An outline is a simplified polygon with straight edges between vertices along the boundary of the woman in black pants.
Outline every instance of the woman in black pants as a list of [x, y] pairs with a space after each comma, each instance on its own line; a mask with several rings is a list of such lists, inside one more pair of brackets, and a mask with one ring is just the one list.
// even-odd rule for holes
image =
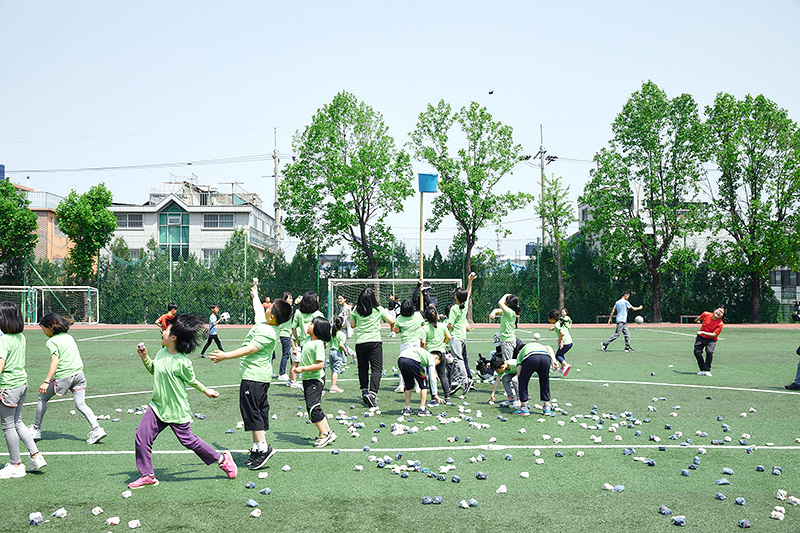
[[550, 404], [549, 371], [557, 369], [559, 365], [552, 348], [538, 343], [534, 342], [525, 345], [517, 359], [517, 370], [521, 407], [513, 413], [519, 415], [528, 416], [530, 412], [527, 404], [529, 400], [528, 386], [533, 373], [538, 374], [541, 401], [544, 402], [543, 409], [544, 414], [551, 414]]
[[384, 307], [380, 306], [373, 290], [367, 286], [358, 297], [356, 309], [351, 318], [351, 325], [354, 329], [355, 347], [362, 398], [365, 404], [370, 407], [377, 407], [377, 396], [381, 378], [383, 363], [383, 357], [381, 335], [381, 321], [387, 322], [390, 326], [394, 326], [394, 321]]

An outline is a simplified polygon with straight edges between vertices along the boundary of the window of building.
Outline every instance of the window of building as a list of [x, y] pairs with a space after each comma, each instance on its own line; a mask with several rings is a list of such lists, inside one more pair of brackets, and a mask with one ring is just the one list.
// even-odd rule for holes
[[116, 214], [117, 222], [117, 227], [121, 229], [132, 228], [143, 228], [143, 214], [123, 213]]
[[203, 249], [203, 259], [204, 265], [208, 268], [210, 268], [215, 260], [217, 259], [222, 251], [221, 249]]
[[172, 261], [187, 260], [189, 256], [189, 214], [173, 203], [159, 214], [159, 247], [162, 252], [169, 252]]
[[203, 220], [203, 228], [234, 228], [234, 219], [233, 214], [205, 214]]

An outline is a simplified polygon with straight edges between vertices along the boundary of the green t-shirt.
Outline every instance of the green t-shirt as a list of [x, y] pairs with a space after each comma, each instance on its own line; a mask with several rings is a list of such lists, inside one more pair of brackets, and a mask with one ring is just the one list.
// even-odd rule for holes
[[162, 347], [148, 368], [149, 358], [145, 360], [145, 365], [154, 377], [154, 387], [150, 406], [161, 421], [168, 423], [179, 424], [190, 422], [192, 415], [187, 393], [186, 386], [190, 385], [203, 390], [202, 385], [197, 382], [191, 361], [185, 353], [170, 354], [166, 347]]
[[547, 355], [549, 358], [549, 353], [546, 347], [539, 343], [535, 342], [531, 342], [524, 345], [520, 351], [518, 356], [516, 360], [516, 365], [520, 365], [527, 355], [533, 353], [537, 353]]
[[570, 330], [571, 324], [571, 320], [562, 324], [561, 320], [557, 320], [554, 324], [554, 329], [557, 335], [563, 335], [562, 342], [563, 345], [567, 345], [573, 343]]
[[420, 339], [424, 337], [422, 330], [425, 321], [421, 314], [417, 312], [415, 312], [409, 317], [401, 315], [396, 318], [395, 324], [400, 330], [400, 339], [401, 343], [418, 343]]
[[291, 327], [295, 330], [295, 335], [299, 346], [303, 346], [308, 341], [309, 336], [306, 330], [307, 325], [312, 322], [314, 317], [323, 317], [323, 314], [318, 310], [312, 313], [302, 313], [298, 311], [294, 314]]
[[240, 358], [240, 379], [268, 383], [272, 380], [272, 356], [279, 337], [279, 327], [261, 322], [253, 325], [241, 346], [254, 346], [259, 349], [253, 353]]
[[355, 325], [354, 334], [356, 338], [355, 344], [371, 342], [381, 342], [381, 334], [380, 332], [381, 320], [389, 318], [389, 313], [384, 307], [380, 306], [372, 310], [371, 314], [367, 317], [360, 315], [357, 311], [352, 314]]
[[[325, 362], [325, 342], [319, 339], [314, 340], [310, 340], [303, 345], [301, 356], [300, 366], [311, 366], [321, 361]], [[310, 372], [302, 372], [299, 379], [303, 380], [322, 379], [323, 368], [319, 370]]]
[[4, 366], [0, 378], [0, 389], [10, 389], [15, 388], [27, 383], [27, 374], [25, 370], [26, 356], [26, 337], [21, 333], [14, 334], [5, 334], [0, 337], [0, 359], [4, 360]]
[[332, 343], [331, 348], [337, 351], [342, 351], [342, 346], [345, 346], [347, 341], [346, 327], [337, 331], [334, 341]]
[[516, 312], [510, 308], [506, 310], [503, 310], [500, 319], [500, 325], [499, 338], [500, 342], [514, 342], [516, 339], [515, 331], [516, 319]]
[[279, 337], [291, 337], [291, 331], [293, 319], [293, 314], [288, 320], [279, 326]]
[[508, 359], [510, 360], [504, 361], [508, 366], [508, 370], [502, 371], [498, 371], [498, 376], [502, 376], [508, 374], [515, 375], [517, 370], [517, 361], [513, 359]]
[[405, 357], [420, 362], [423, 369], [427, 370], [428, 367], [433, 364], [434, 358], [428, 350], [421, 347], [415, 346], [402, 351], [399, 357]]
[[53, 379], [60, 379], [71, 376], [83, 370], [83, 363], [76, 343], [73, 337], [67, 333], [59, 333], [50, 338], [46, 341], [46, 345], [51, 355], [55, 354], [58, 358], [58, 365]]
[[466, 317], [467, 307], [465, 303], [463, 310], [459, 305], [453, 305], [450, 309], [448, 316], [448, 323], [452, 324], [451, 335], [454, 339], [466, 340], [466, 333], [467, 321]]
[[431, 352], [437, 351], [443, 354], [446, 350], [445, 347], [445, 334], [447, 330], [446, 324], [438, 321], [436, 325], [428, 323], [423, 329], [426, 340], [426, 349]]

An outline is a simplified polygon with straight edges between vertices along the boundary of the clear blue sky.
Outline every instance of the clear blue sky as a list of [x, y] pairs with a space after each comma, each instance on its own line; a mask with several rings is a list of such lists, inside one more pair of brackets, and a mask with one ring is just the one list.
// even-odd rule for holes
[[[800, 39], [800, 4], [797, 0], [629, 2], [412, 1], [400, 2], [139, 1], [135, 2], [0, 0], [0, 161], [13, 181], [58, 194], [81, 192], [103, 180], [119, 202], [143, 203], [152, 184], [195, 172], [202, 183], [239, 181], [271, 206], [273, 194], [272, 161], [138, 170], [27, 173], [20, 170], [146, 165], [266, 154], [272, 152], [276, 127], [279, 151], [290, 154], [292, 134], [306, 126], [315, 111], [345, 89], [381, 112], [398, 144], [404, 144], [425, 105], [444, 99], [457, 109], [473, 100], [486, 106], [496, 119], [513, 126], [516, 140], [531, 154], [538, 152], [540, 123], [548, 153], [562, 158], [546, 170], [564, 177], [575, 199], [583, 189], [591, 165], [577, 160], [589, 160], [611, 138], [610, 124], [629, 96], [650, 78], [672, 97], [687, 92], [702, 106], [710, 104], [717, 92], [764, 94], [786, 109], [796, 121], [800, 115]], [[532, 208], [508, 216], [514, 239], [533, 239], [541, 233]], [[538, 193], [538, 169], [523, 165], [501, 182], [503, 188]], [[414, 239], [419, 200], [412, 200], [395, 228], [401, 237]], [[494, 234], [487, 231], [481, 245]], [[451, 219], [444, 228], [455, 229]]]

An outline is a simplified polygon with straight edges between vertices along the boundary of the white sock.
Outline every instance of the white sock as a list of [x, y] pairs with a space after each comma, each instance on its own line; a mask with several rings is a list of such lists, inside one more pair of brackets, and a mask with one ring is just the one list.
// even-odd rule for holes
[[266, 442], [264, 441], [257, 443], [257, 450], [262, 453], [267, 451], [268, 450], [268, 446]]

